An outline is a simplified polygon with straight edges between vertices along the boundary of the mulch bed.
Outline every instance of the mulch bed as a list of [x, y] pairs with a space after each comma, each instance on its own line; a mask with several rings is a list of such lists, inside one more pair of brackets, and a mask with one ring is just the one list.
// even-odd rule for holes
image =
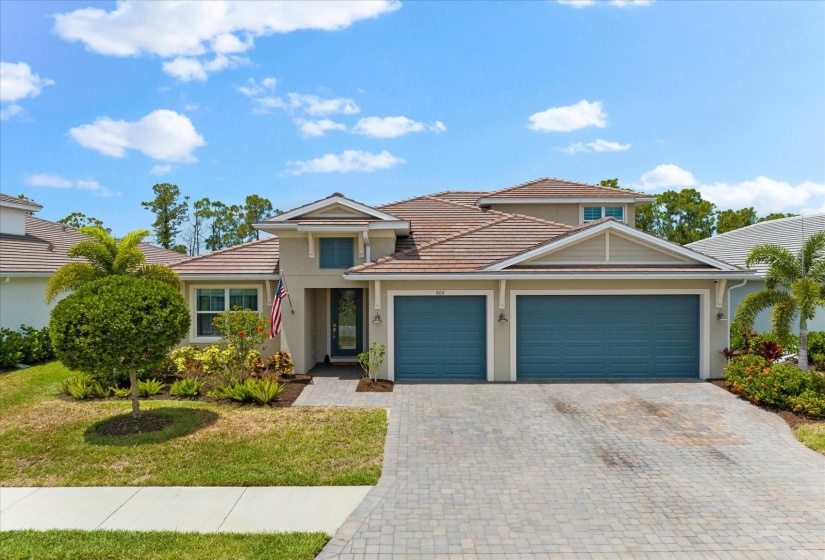
[[795, 413], [791, 411], [778, 408], [770, 405], [753, 403], [747, 399], [730, 391], [723, 379], [707, 380], [712, 384], [725, 390], [733, 394], [739, 398], [748, 402], [754, 406], [758, 406], [764, 410], [774, 413], [784, 420], [792, 430], [804, 425], [825, 423], [823, 419]]
[[162, 430], [165, 426], [173, 422], [171, 417], [143, 413], [137, 418], [130, 416], [121, 416], [110, 419], [103, 422], [98, 425], [95, 430], [98, 434], [109, 436], [117, 436], [134, 435], [138, 434], [158, 431]]
[[356, 392], [379, 392], [377, 393], [393, 392], [394, 383], [387, 380], [379, 379], [373, 382], [366, 378], [362, 377], [357, 385]]

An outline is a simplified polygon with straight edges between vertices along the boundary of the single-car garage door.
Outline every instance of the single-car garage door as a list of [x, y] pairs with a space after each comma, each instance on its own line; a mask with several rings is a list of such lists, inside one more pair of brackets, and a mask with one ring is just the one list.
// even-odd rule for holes
[[394, 364], [396, 380], [407, 379], [451, 379], [455, 380], [486, 379], [486, 302], [484, 296], [395, 296], [394, 301]]
[[517, 377], [522, 378], [578, 378], [589, 377], [610, 378], [633, 377], [699, 377], [699, 295], [561, 296], [517, 296]]

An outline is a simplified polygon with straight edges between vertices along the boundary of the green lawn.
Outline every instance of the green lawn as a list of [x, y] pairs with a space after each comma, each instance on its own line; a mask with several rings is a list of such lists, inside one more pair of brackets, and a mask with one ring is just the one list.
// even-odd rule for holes
[[33, 559], [44, 560], [234, 560], [292, 560], [313, 559], [330, 538], [321, 533], [240, 534], [212, 534], [161, 532], [95, 531], [76, 531], [52, 530], [48, 531], [18, 531], [0, 532], [0, 557], [11, 560]]
[[0, 486], [110, 486], [129, 485], [190, 486], [375, 485], [380, 475], [386, 425], [386, 412], [382, 409], [309, 408], [275, 408], [227, 405], [171, 400], [142, 401], [141, 407], [146, 413], [169, 417], [173, 420], [160, 431], [134, 436], [104, 436], [95, 432], [95, 425], [130, 411], [128, 401], [71, 401], [55, 398], [61, 381], [72, 374], [57, 362], [0, 375]]
[[796, 429], [795, 434], [797, 438], [804, 444], [814, 450], [825, 455], [825, 422], [819, 422], [814, 424], [803, 425]]

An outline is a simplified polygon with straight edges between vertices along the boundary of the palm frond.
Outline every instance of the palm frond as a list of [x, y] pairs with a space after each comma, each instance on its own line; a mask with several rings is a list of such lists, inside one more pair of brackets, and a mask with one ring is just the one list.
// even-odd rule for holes
[[183, 289], [183, 283], [179, 276], [171, 269], [165, 265], [157, 264], [145, 264], [135, 271], [134, 276], [147, 278], [159, 281], [179, 289]]
[[106, 274], [89, 263], [75, 262], [64, 264], [64, 265], [57, 269], [47, 283], [45, 292], [46, 302], [49, 303], [58, 295], [64, 292], [75, 290], [84, 284], [101, 277]]
[[811, 278], [801, 278], [791, 286], [791, 294], [800, 313], [804, 317], [808, 320], [812, 320], [816, 313], [816, 309], [820, 302], [822, 297], [822, 292], [820, 284]]
[[102, 245], [106, 246], [113, 255], [116, 251], [116, 241], [112, 235], [109, 232], [102, 228], [93, 226], [85, 226], [79, 229], [79, 232]]
[[74, 258], [84, 258], [93, 266], [108, 274], [114, 273], [113, 265], [116, 255], [114, 246], [108, 246], [96, 240], [87, 240], [76, 243], [67, 252], [68, 256]]
[[796, 303], [791, 297], [788, 300], [778, 303], [773, 307], [771, 315], [773, 331], [782, 343], [786, 344], [793, 325], [793, 321], [797, 315], [797, 310]]
[[137, 247], [126, 247], [118, 246], [118, 252], [114, 260], [112, 268], [115, 274], [128, 274], [133, 272], [145, 263], [146, 258], [144, 253]]
[[806, 239], [803, 245], [800, 256], [804, 263], [806, 271], [811, 270], [817, 262], [822, 262], [825, 257], [825, 231], [819, 231]]
[[150, 231], [143, 229], [137, 230], [128, 233], [116, 243], [120, 250], [130, 248], [136, 248], [141, 241], [150, 235]]
[[749, 294], [743, 298], [736, 311], [736, 316], [735, 320], [745, 327], [752, 328], [753, 323], [757, 315], [764, 310], [790, 300], [792, 295], [789, 292], [780, 290], [767, 289]]
[[767, 264], [769, 268], [766, 278], [766, 284], [769, 288], [773, 288], [776, 284], [789, 285], [788, 280], [798, 278], [802, 275], [801, 264], [798, 258], [786, 249], [778, 245], [765, 244], [756, 246], [747, 254], [745, 262], [747, 267], [751, 267], [756, 264]]
[[807, 276], [818, 282], [821, 286], [825, 286], [825, 259], [814, 261], [810, 268], [807, 272]]

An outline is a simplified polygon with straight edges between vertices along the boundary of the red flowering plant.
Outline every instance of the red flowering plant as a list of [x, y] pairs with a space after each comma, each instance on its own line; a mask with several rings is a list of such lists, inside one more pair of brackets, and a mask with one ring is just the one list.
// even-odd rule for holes
[[256, 354], [260, 355], [258, 347], [263, 345], [266, 340], [268, 330], [269, 318], [258, 312], [234, 306], [231, 310], [220, 313], [213, 319], [213, 324], [221, 333], [223, 341], [230, 353], [229, 367], [232, 374], [237, 375], [239, 381], [243, 382]]

